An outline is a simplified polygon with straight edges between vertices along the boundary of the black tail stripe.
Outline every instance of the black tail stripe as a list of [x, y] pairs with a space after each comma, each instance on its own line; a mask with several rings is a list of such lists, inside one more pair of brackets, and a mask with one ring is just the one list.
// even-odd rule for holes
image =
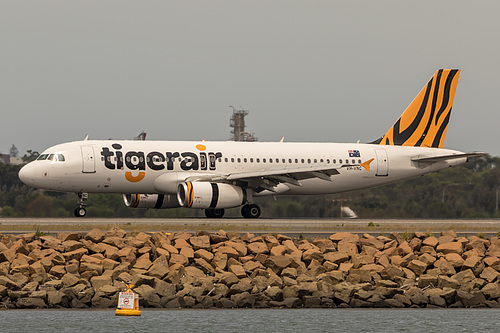
[[435, 125], [439, 124], [438, 123], [439, 119], [448, 106], [450, 99], [450, 93], [452, 82], [455, 76], [458, 72], [458, 70], [451, 70], [449, 74], [445, 84], [445, 89], [443, 99], [443, 103], [435, 118]]
[[407, 129], [400, 133], [399, 130], [401, 118], [397, 121], [393, 128], [393, 140], [395, 145], [402, 145], [408, 140], [418, 127], [423, 117], [424, 116], [432, 86], [433, 78], [428, 82], [427, 86], [423, 101], [417, 115], [410, 125]]
[[415, 146], [421, 146], [423, 141], [425, 138], [428, 132], [430, 127], [431, 127], [435, 112], [438, 98], [439, 90], [440, 83], [443, 70], [439, 70], [436, 76], [436, 82], [434, 86], [434, 90], [433, 94], [431, 110], [430, 111], [430, 115], [425, 128], [421, 136], [417, 142], [416, 142]]
[[219, 189], [217, 183], [211, 183], [212, 191], [212, 197], [211, 202], [209, 208], [214, 209], [216, 208], [218, 202], [219, 194]]
[[451, 108], [450, 110], [443, 121], [436, 135], [432, 144], [432, 147], [438, 147], [445, 130], [446, 130], [451, 114]]

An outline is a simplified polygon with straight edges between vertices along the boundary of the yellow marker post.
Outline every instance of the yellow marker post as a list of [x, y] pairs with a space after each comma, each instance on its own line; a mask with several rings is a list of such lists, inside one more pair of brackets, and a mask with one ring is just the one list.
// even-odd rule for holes
[[133, 284], [126, 284], [127, 288], [128, 288], [126, 292], [120, 292], [118, 301], [118, 305], [114, 315], [125, 316], [140, 316], [141, 312], [139, 309], [139, 302], [138, 295], [132, 291]]

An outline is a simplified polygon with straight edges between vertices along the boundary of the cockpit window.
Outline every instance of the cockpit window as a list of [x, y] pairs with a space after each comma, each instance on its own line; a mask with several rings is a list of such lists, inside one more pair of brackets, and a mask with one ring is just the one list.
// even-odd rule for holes
[[42, 154], [36, 159], [39, 160], [46, 160], [54, 162], [64, 162], [65, 160], [65, 156], [62, 154]]

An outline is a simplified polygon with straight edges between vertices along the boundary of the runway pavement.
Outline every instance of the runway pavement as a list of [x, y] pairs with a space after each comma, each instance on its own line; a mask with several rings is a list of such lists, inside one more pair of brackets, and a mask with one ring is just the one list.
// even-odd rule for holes
[[241, 218], [237, 219], [228, 218], [218, 219], [194, 218], [142, 218], [138, 219], [118, 218], [0, 218], [0, 232], [5, 233], [33, 232], [38, 230], [45, 232], [74, 231], [84, 232], [94, 228], [107, 229], [116, 226], [131, 231], [154, 231], [163, 230], [171, 232], [184, 230], [189, 231], [205, 230], [213, 232], [219, 230], [247, 232], [260, 234], [269, 233], [280, 233], [292, 235], [302, 234], [311, 236], [320, 235], [327, 235], [341, 231], [376, 234], [387, 234], [391, 232], [437, 232], [445, 230], [454, 230], [458, 233], [467, 235], [483, 233], [489, 235], [493, 235], [500, 231], [500, 219], [493, 219], [457, 220], [453, 219], [445, 220], [388, 219], [245, 219]]

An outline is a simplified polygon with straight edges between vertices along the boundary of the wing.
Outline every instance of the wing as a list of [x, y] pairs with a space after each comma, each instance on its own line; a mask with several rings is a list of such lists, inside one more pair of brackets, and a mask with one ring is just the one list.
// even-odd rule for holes
[[332, 181], [331, 177], [340, 173], [339, 170], [344, 168], [361, 166], [370, 172], [370, 164], [373, 159], [360, 164], [353, 164], [312, 166], [308, 166], [292, 168], [279, 168], [253, 172], [244, 172], [213, 176], [212, 175], [191, 177], [186, 180], [193, 181], [201, 181], [218, 182], [235, 183], [243, 187], [254, 189], [258, 193], [265, 190], [276, 192], [276, 187], [280, 184], [289, 184], [302, 187], [301, 180], [316, 178], [326, 181]]

